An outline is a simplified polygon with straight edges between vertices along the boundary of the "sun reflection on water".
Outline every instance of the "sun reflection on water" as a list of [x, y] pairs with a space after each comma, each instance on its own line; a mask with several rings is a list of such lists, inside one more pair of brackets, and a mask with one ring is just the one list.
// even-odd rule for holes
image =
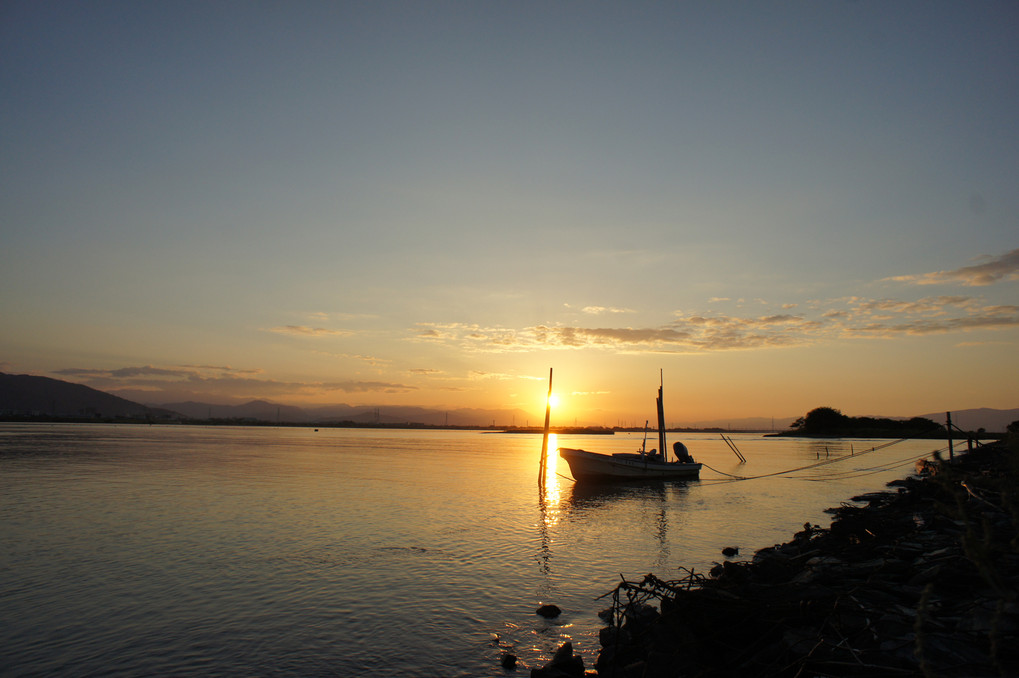
[[558, 442], [556, 433], [549, 433], [547, 453], [545, 468], [545, 478], [544, 483], [539, 489], [539, 500], [541, 507], [541, 520], [545, 527], [551, 527], [559, 523], [560, 515], [560, 503], [562, 499], [562, 490], [560, 479], [557, 474], [558, 452]]

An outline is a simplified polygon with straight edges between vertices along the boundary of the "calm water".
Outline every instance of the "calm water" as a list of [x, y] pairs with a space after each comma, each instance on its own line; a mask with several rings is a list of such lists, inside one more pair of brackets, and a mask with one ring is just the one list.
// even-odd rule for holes
[[[505, 676], [498, 659], [507, 649], [521, 658], [520, 675], [543, 662], [567, 638], [590, 666], [596, 659], [599, 600], [623, 576], [677, 578], [679, 566], [707, 570], [726, 546], [738, 546], [743, 554], [786, 540], [807, 521], [828, 525], [824, 510], [909, 473], [915, 460], [939, 446], [934, 441], [908, 441], [869, 454], [859, 453], [887, 441], [853, 440], [810, 441], [734, 435], [748, 463], [741, 465], [718, 435], [683, 435], [693, 455], [707, 465], [699, 482], [591, 489], [575, 486], [563, 461], [541, 497], [535, 487], [541, 436], [455, 432], [0, 424], [0, 676], [67, 675]], [[642, 435], [563, 436], [554, 444], [607, 452], [636, 450]], [[722, 473], [758, 476], [845, 456], [841, 461], [785, 476], [721, 483]], [[557, 603], [566, 613], [552, 623], [535, 616], [534, 609], [543, 602]]]

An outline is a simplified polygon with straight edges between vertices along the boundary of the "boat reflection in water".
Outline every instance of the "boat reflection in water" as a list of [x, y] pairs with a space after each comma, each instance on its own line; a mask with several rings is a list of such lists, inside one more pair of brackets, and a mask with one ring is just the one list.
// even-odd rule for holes
[[575, 534], [578, 529], [585, 533], [596, 530], [590, 538], [598, 541], [605, 539], [607, 543], [615, 543], [612, 535], [620, 531], [646, 535], [647, 565], [653, 568], [667, 568], [671, 559], [670, 537], [676, 539], [686, 520], [681, 517], [676, 521], [676, 514], [688, 500], [691, 487], [699, 483], [657, 481], [644, 479], [637, 482], [577, 482], [555, 472], [555, 455], [549, 455], [548, 480], [539, 493], [539, 530], [540, 550], [537, 558], [545, 582], [542, 593], [551, 593], [556, 589], [553, 562], [558, 562], [560, 568], [574, 557], [570, 552], [553, 553], [556, 544], [564, 541], [563, 534]]

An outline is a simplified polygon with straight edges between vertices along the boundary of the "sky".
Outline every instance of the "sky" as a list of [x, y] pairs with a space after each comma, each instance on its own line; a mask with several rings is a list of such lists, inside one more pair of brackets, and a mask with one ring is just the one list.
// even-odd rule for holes
[[294, 406], [334, 403], [521, 410], [541, 419], [551, 367], [559, 422], [615, 425], [651, 418], [660, 377], [669, 421], [801, 416], [818, 405], [852, 415], [906, 416], [974, 407], [1019, 408], [1019, 5], [1013, 2], [397, 2], [4, 2], [0, 7], [0, 371], [63, 378], [153, 405], [190, 399], [218, 404], [259, 398]]

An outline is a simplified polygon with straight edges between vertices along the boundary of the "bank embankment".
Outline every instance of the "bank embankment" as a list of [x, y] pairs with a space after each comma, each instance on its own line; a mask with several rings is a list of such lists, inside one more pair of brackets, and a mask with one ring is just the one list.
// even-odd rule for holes
[[[708, 576], [688, 571], [683, 578], [665, 581], [651, 574], [639, 582], [623, 582], [611, 594], [613, 605], [604, 614], [607, 624], [601, 634], [602, 649], [595, 665], [599, 677], [762, 676], [1019, 676], [1019, 603], [1019, 455], [999, 443], [928, 465], [923, 475], [892, 482], [887, 491], [865, 495], [834, 509], [830, 528], [807, 525], [787, 543], [760, 550], [750, 559], [721, 562]], [[580, 675], [575, 662], [534, 670], [534, 675]]]

